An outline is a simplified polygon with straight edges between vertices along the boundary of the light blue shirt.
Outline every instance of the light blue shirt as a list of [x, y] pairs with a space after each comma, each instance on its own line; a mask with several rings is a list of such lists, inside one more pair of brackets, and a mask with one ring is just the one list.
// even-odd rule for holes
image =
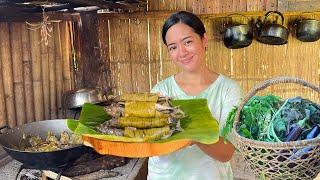
[[[220, 162], [213, 159], [202, 151], [197, 145], [193, 145], [169, 154], [156, 157], [150, 157], [148, 164], [148, 180], [174, 180], [178, 179], [185, 180], [232, 180], [233, 176], [231, 166], [229, 162], [225, 163]], [[150, 92], [158, 92], [162, 95], [170, 97], [174, 99], [188, 99], [203, 98], [207, 99], [209, 108], [214, 118], [219, 122], [220, 134], [229, 112], [231, 111], [232, 107], [239, 104], [242, 97], [242, 91], [239, 85], [233, 80], [223, 75], [219, 75], [219, 77], [206, 89], [197, 95], [193, 96], [188, 95], [179, 87], [174, 78], [174, 76], [171, 76], [157, 84]]]

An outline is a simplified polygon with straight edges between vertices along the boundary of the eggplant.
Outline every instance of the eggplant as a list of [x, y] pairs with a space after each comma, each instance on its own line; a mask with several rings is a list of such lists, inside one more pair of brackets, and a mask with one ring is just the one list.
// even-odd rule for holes
[[286, 136], [284, 141], [286, 142], [293, 141], [297, 140], [302, 132], [305, 125], [306, 121], [308, 118], [303, 118], [305, 119], [300, 120], [295, 124], [293, 126], [290, 130], [289, 134]]
[[320, 130], [319, 126], [315, 125], [309, 133], [307, 134], [306, 139], [311, 139], [316, 137], [319, 136]]
[[[309, 147], [306, 147], [304, 148], [299, 150], [294, 153], [289, 159], [293, 160], [298, 158], [305, 159], [307, 157], [307, 153], [313, 148]], [[319, 138], [320, 138], [320, 128], [318, 126], [314, 126], [308, 134], [307, 133], [306, 139]]]

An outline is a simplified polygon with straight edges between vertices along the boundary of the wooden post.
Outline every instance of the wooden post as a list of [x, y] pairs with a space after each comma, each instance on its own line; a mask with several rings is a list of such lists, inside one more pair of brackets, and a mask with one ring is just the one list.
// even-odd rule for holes
[[16, 126], [16, 119], [14, 101], [13, 79], [12, 64], [12, 62], [10, 48], [10, 38], [9, 27], [8, 23], [0, 23], [0, 38], [1, 36], [0, 43], [0, 49], [2, 65], [2, 74], [4, 89], [6, 110], [7, 114], [8, 122], [9, 126], [12, 127]]
[[99, 86], [103, 88], [104, 92], [107, 94], [112, 94], [112, 87], [114, 87], [113, 82], [111, 79], [111, 66], [109, 54], [109, 35], [108, 28], [109, 30], [108, 24], [108, 20], [103, 19], [99, 19], [99, 36], [100, 42], [99, 40], [99, 45], [101, 49], [100, 53], [101, 57], [101, 61], [104, 63], [103, 67], [103, 71], [100, 76], [101, 77], [100, 79]]
[[79, 62], [79, 70], [77, 74], [77, 82], [82, 84], [78, 84], [78, 87], [82, 88], [97, 87], [99, 81], [100, 75], [100, 68], [101, 64], [100, 55], [100, 50], [98, 34], [98, 18], [96, 12], [90, 12], [86, 13], [80, 13], [81, 20], [79, 24], [80, 39], [79, 40], [80, 53]]
[[63, 81], [62, 72], [63, 67], [62, 64], [62, 55], [61, 40], [60, 23], [54, 23], [54, 28], [55, 46], [55, 52], [56, 70], [56, 90], [57, 96], [56, 94], [57, 100], [58, 116], [59, 118], [63, 118], [62, 100], [63, 88]]
[[23, 72], [22, 53], [21, 28], [20, 23], [11, 23], [10, 28], [10, 34], [11, 50], [13, 69], [13, 81], [15, 100], [15, 105], [17, 120], [17, 124], [22, 126], [25, 122], [26, 116], [25, 110], [24, 85]]
[[32, 67], [33, 91], [34, 89], [34, 102], [35, 120], [37, 121], [44, 120], [44, 108], [43, 91], [42, 86], [43, 86], [42, 82], [41, 69], [41, 63], [40, 51], [41, 47], [40, 45], [41, 39], [40, 34], [40, 30], [36, 29], [38, 30], [29, 30], [30, 40], [31, 49]]
[[[3, 126], [7, 124], [7, 118], [6, 109], [5, 94], [4, 90], [3, 77], [1, 73], [3, 68], [2, 65], [1, 61], [3, 60], [0, 60], [0, 126]], [[1, 36], [0, 39], [1, 41]]]
[[68, 27], [68, 22], [62, 22], [60, 26], [61, 32], [61, 42], [62, 54], [63, 72], [64, 92], [71, 90], [72, 86], [71, 79], [71, 73], [72, 71], [70, 63], [71, 63], [70, 58], [70, 52], [71, 48], [70, 47], [70, 43]]
[[56, 89], [56, 83], [57, 85], [56, 78], [55, 74], [56, 72], [55, 52], [55, 42], [54, 38], [53, 38], [49, 40], [48, 48], [49, 60], [49, 80], [50, 98], [50, 115], [51, 119], [56, 119], [57, 117], [57, 106]]
[[[43, 91], [43, 95], [44, 111], [44, 119], [50, 119], [50, 102], [49, 79], [49, 73], [48, 73], [50, 68], [49, 65], [48, 47], [47, 44], [46, 46], [44, 41], [42, 41], [41, 44], [41, 69], [42, 69], [41, 73], [43, 88], [42, 86]], [[50, 37], [48, 41], [54, 41], [54, 39]]]
[[33, 92], [32, 73], [32, 66], [30, 50], [30, 43], [28, 31], [27, 26], [24, 22], [22, 25], [21, 23], [21, 29], [22, 49], [23, 67], [24, 77], [24, 87], [26, 104], [26, 116], [27, 122], [31, 122], [35, 120], [34, 111], [34, 105], [33, 96], [34, 96]]

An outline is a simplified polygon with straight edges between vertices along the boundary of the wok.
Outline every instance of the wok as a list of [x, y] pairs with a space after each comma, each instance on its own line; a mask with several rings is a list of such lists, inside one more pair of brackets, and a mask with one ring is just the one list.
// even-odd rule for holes
[[51, 131], [58, 137], [62, 131], [66, 131], [71, 133], [67, 126], [67, 119], [58, 119], [56, 120], [47, 120], [34, 122], [26, 124], [6, 130], [4, 133], [0, 134], [0, 143], [5, 151], [14, 159], [22, 163], [25, 168], [44, 170], [45, 169], [58, 169], [66, 166], [78, 159], [81, 155], [85, 153], [86, 149], [84, 145], [77, 145], [66, 149], [48, 152], [30, 152], [18, 150], [13, 147], [19, 147], [19, 142], [24, 134], [38, 135], [45, 140], [48, 131]]

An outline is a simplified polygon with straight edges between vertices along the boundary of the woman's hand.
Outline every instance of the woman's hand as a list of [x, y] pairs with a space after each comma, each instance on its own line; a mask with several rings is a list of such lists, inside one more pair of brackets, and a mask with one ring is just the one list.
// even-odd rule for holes
[[213, 144], [204, 144], [196, 142], [194, 142], [201, 150], [214, 159], [223, 162], [228, 162], [232, 157], [235, 150], [234, 146], [229, 142], [224, 140], [222, 137], [219, 137], [219, 141], [217, 143]]

